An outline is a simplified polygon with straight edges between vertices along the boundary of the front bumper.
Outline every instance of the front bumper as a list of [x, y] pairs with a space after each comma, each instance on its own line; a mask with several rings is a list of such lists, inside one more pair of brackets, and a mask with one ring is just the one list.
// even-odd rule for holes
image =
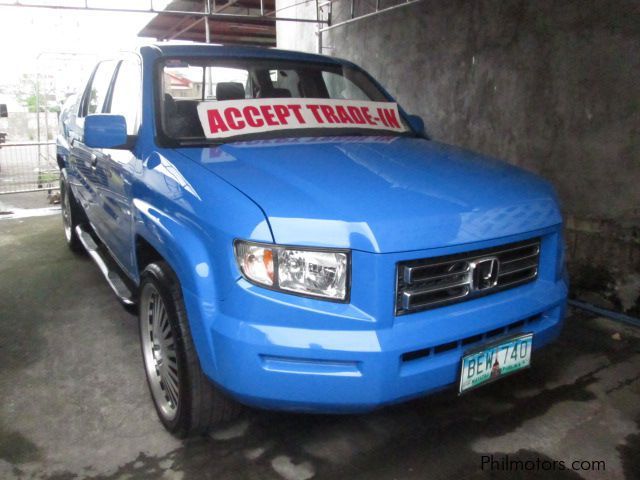
[[[355, 318], [359, 312], [353, 305], [333, 305], [335, 312], [319, 312], [305, 307], [314, 300], [302, 299], [260, 289], [240, 279], [238, 287], [215, 313], [215, 320], [209, 324], [211, 351], [199, 353], [204, 370], [216, 384], [243, 403], [263, 408], [316, 412], [360, 412], [423, 395], [451, 386], [458, 381], [461, 356], [468, 349], [516, 332], [533, 332], [535, 350], [551, 342], [559, 335], [565, 312], [567, 285], [565, 280], [547, 281], [542, 278], [533, 283], [470, 301], [396, 318], [385, 328], [378, 328], [363, 315], [359, 327], [350, 329], [308, 328], [309, 324], [331, 324], [347, 311]], [[282, 302], [283, 298], [297, 302], [296, 307]], [[188, 303], [197, 302], [197, 298], [189, 298]]]
[[[218, 386], [243, 403], [264, 408], [320, 412], [359, 412], [402, 401], [454, 385], [458, 380], [461, 358], [467, 350], [517, 332], [534, 333], [534, 351], [551, 342], [559, 335], [564, 318], [567, 295], [567, 279], [563, 276], [558, 254], [562, 244], [559, 225], [544, 230], [507, 238], [427, 251], [378, 254], [353, 251], [351, 301], [345, 304], [295, 296], [258, 287], [239, 277], [223, 298], [208, 298], [209, 290], [201, 289], [199, 295], [185, 290], [184, 295], [192, 333], [203, 370]], [[509, 243], [534, 237], [542, 239], [538, 278], [530, 283], [459, 303], [395, 317], [395, 269], [398, 262], [413, 258], [446, 255]]]

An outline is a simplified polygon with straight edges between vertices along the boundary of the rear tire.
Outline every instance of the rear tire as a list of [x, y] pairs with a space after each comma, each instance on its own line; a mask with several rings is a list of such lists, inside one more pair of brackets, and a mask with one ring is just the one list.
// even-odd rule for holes
[[217, 389], [203, 373], [191, 336], [180, 284], [173, 270], [162, 260], [147, 266], [141, 276], [139, 292], [139, 323], [141, 347], [149, 389], [159, 418], [168, 431], [179, 438], [203, 434], [215, 425], [235, 418], [240, 413], [240, 405]]
[[75, 253], [84, 253], [85, 250], [76, 232], [76, 228], [82, 215], [82, 212], [71, 191], [66, 180], [65, 174], [61, 170], [60, 179], [60, 201], [62, 216], [65, 237], [68, 247]]

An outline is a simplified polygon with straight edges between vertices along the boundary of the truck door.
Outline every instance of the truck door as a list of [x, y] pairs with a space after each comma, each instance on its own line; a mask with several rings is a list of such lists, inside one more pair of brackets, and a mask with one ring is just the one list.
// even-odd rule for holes
[[83, 132], [84, 118], [90, 114], [101, 113], [105, 104], [117, 62], [112, 59], [98, 63], [86, 87], [81, 100], [75, 127], [70, 133], [70, 154], [69, 161], [71, 168], [77, 175], [77, 183], [76, 188], [77, 200], [81, 203], [90, 223], [100, 236], [104, 229], [100, 222], [99, 212], [97, 208], [97, 187], [98, 181], [96, 173], [97, 157], [91, 148], [85, 145]]
[[[97, 157], [96, 170], [99, 186], [97, 193], [102, 225], [107, 231], [103, 240], [109, 248], [112, 254], [124, 269], [133, 274], [134, 253], [132, 231], [132, 212], [131, 197], [132, 171], [136, 157], [136, 145], [134, 140], [130, 150], [112, 149], [93, 150]], [[141, 65], [138, 57], [132, 55], [122, 60], [118, 65], [115, 79], [104, 112], [125, 116], [127, 125], [128, 138], [135, 138], [138, 132], [141, 114]]]

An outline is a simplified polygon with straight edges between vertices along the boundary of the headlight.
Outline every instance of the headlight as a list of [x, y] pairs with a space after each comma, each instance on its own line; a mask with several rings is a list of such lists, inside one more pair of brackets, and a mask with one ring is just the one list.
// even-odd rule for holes
[[254, 243], [237, 240], [235, 244], [235, 254], [237, 262], [244, 277], [251, 282], [270, 288], [292, 293], [323, 298], [340, 301], [345, 301], [348, 295], [349, 259], [349, 252], [342, 250], [332, 250], [328, 249], [316, 250], [299, 247], [283, 247], [275, 245]]

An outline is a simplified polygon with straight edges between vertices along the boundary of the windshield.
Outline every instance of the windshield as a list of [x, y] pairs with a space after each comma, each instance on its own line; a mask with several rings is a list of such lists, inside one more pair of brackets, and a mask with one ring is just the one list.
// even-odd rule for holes
[[242, 139], [328, 135], [405, 135], [411, 131], [402, 119], [397, 104], [389, 101], [384, 94], [361, 70], [341, 65], [268, 59], [167, 59], [162, 63], [159, 78], [161, 96], [159, 104], [160, 125], [164, 138], [183, 144], [207, 143]]

